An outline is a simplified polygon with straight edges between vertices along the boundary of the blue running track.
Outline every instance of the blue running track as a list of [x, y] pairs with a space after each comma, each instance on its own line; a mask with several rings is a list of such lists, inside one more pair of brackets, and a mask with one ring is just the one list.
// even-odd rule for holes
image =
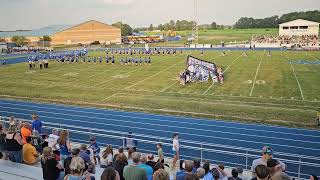
[[[175, 131], [180, 134], [182, 148], [181, 152], [182, 158], [186, 159], [201, 158], [200, 148], [201, 143], [204, 150], [202, 154], [203, 159], [208, 159], [215, 163], [223, 162], [228, 166], [233, 166], [241, 165], [245, 168], [250, 168], [253, 159], [260, 156], [260, 150], [263, 146], [268, 145], [272, 146], [275, 152], [275, 158], [283, 159], [287, 159], [286, 163], [291, 175], [296, 176], [299, 168], [298, 163], [301, 155], [301, 162], [316, 164], [316, 166], [305, 164], [300, 167], [303, 174], [302, 178], [308, 178], [309, 174], [319, 174], [320, 170], [320, 132], [315, 130], [311, 130], [261, 125], [239, 123], [235, 122], [183, 117], [149, 114], [137, 112], [130, 112], [72, 106], [53, 104], [44, 104], [21, 101], [8, 100], [2, 99], [0, 102], [0, 116], [14, 116], [18, 118], [30, 119], [31, 113], [37, 113], [44, 124], [48, 123], [56, 123], [58, 127], [65, 127], [69, 126], [68, 129], [81, 130], [82, 132], [71, 132], [71, 138], [75, 141], [88, 143], [89, 134], [81, 133], [84, 132], [122, 136], [128, 132], [132, 132], [140, 138], [145, 140], [160, 141], [167, 143], [164, 147], [167, 156], [170, 156], [171, 140], [172, 135]], [[98, 140], [101, 145], [112, 144], [116, 146], [122, 145], [122, 140], [109, 137], [102, 137], [97, 136]], [[138, 150], [144, 152], [155, 152], [155, 145], [147, 142], [138, 142]], [[252, 155], [247, 158], [239, 156], [235, 153], [244, 153], [247, 151]], [[246, 161], [248, 162], [249, 166], [245, 167]], [[185, 147], [194, 147], [194, 149], [184, 148]], [[231, 153], [222, 153], [224, 152], [233, 152]]]

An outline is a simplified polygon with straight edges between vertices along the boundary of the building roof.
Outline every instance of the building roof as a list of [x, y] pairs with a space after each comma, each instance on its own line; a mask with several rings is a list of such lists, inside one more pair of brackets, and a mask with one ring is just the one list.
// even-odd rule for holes
[[278, 25], [281, 26], [309, 26], [314, 25], [318, 26], [317, 25], [319, 26], [320, 23], [306, 20], [302, 19], [298, 19], [284, 23]]
[[94, 20], [91, 20], [84, 22], [80, 24], [70, 27], [66, 29], [64, 29], [60, 31], [54, 33], [51, 35], [54, 35], [58, 33], [70, 30], [77, 29], [81, 28], [81, 27], [89, 24], [93, 25], [96, 24], [106, 27], [110, 29], [120, 29], [118, 28], [104, 23]]
[[104, 23], [93, 20], [90, 20], [85, 22], [74, 26], [68, 25], [60, 25], [50, 26], [38, 29], [36, 29], [28, 31], [5, 31], [1, 32], [0, 30], [0, 38], [3, 38], [17, 36], [36, 37], [40, 37], [46, 35], [52, 36], [53, 35], [59, 32], [60, 32], [74, 28], [88, 23], [97, 23], [102, 25], [107, 26], [110, 28], [113, 28], [118, 29], [118, 28], [108, 25]]

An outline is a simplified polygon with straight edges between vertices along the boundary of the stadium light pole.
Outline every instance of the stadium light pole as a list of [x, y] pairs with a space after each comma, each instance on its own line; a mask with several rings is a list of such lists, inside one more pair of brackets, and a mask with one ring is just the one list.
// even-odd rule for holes
[[195, 47], [197, 47], [198, 43], [198, 0], [194, 0], [194, 16], [192, 32], [193, 40], [194, 38]]

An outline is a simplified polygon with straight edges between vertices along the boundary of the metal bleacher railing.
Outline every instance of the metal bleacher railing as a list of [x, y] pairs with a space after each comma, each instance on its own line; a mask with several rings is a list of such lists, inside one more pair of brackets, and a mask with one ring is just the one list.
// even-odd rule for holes
[[[188, 155], [181, 154], [181, 159], [194, 159], [207, 160], [213, 163], [216, 162], [224, 163], [228, 167], [232, 167], [241, 166], [246, 170], [250, 171], [252, 160], [261, 157], [260, 152], [262, 150], [245, 148], [242, 147], [228, 146], [220, 144], [204, 143], [196, 141], [190, 141], [181, 139], [180, 141], [184, 150], [189, 151]], [[80, 138], [86, 136], [84, 137], [92, 136], [109, 139], [108, 143], [115, 147], [124, 146], [124, 142], [126, 138], [127, 132], [123, 132], [108, 130], [91, 128], [90, 130], [84, 126], [65, 125], [65, 124], [45, 122], [45, 126], [42, 127], [49, 132], [54, 128], [63, 129], [68, 129], [71, 135], [71, 141], [78, 143], [88, 143], [87, 138]], [[285, 163], [288, 167], [287, 173], [291, 176], [297, 179], [309, 179], [310, 175], [309, 171], [312, 169], [312, 172], [320, 172], [320, 157], [316, 157], [285, 153], [278, 152], [274, 154], [278, 160], [280, 160]], [[172, 144], [171, 143], [172, 139], [168, 138], [154, 136], [150, 136], [143, 134], [134, 134], [135, 139], [139, 142], [138, 148], [141, 153], [156, 153], [154, 146], [158, 143], [161, 142], [164, 148], [171, 148]], [[8, 117], [2, 117], [0, 119], [4, 125], [8, 125]], [[223, 158], [225, 160], [218, 160], [213, 157], [218, 157], [218, 156]], [[31, 120], [22, 119], [16, 118], [16, 119], [24, 121], [31, 122]], [[169, 152], [164, 154], [172, 156]], [[207, 154], [216, 155], [212, 157]]]

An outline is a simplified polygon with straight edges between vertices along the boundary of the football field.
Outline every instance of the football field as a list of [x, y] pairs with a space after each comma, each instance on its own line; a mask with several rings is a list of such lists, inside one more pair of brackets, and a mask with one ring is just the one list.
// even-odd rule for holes
[[[221, 51], [205, 51], [202, 57], [199, 51], [185, 51], [181, 55], [179, 51], [176, 56], [170, 55], [160, 55], [152, 56], [152, 65], [123, 66], [119, 64], [120, 55], [115, 55], [116, 65], [106, 64], [104, 51], [89, 52], [89, 56], [103, 56], [103, 64], [85, 63], [71, 64], [53, 62], [49, 63], [49, 69], [41, 70], [37, 67], [36, 71], [29, 71], [26, 63], [22, 63], [5, 66], [0, 68], [0, 93], [2, 97], [54, 102], [139, 111], [192, 116], [201, 117], [263, 123], [296, 127], [316, 128], [316, 117], [320, 107], [320, 51], [271, 51], [272, 56], [268, 58], [268, 51], [248, 51], [248, 56], [244, 56], [242, 51], [226, 51], [226, 56], [221, 56]], [[187, 55], [192, 55], [201, 59], [213, 62], [224, 70], [225, 80], [224, 84], [214, 84], [210, 81], [206, 83], [191, 83], [181, 87], [178, 81], [180, 71], [184, 69]], [[135, 55], [138, 59], [141, 55]]]

